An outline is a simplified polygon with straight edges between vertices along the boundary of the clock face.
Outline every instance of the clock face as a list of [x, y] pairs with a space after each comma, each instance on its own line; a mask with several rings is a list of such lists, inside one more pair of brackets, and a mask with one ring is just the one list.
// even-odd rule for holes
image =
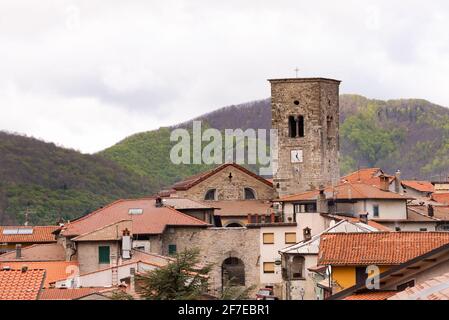
[[292, 150], [291, 153], [291, 162], [294, 163], [302, 163], [303, 161], [303, 150]]

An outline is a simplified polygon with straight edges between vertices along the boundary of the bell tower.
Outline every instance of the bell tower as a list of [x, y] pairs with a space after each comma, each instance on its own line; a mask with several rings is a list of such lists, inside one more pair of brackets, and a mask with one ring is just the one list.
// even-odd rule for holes
[[278, 139], [277, 150], [273, 151], [278, 155], [274, 160], [274, 177], [273, 182], [279, 197], [285, 196], [316, 189], [322, 186], [338, 183], [340, 177], [339, 172], [339, 86], [341, 82], [337, 80], [320, 78], [295, 78], [291, 79], [279, 79], [269, 80], [271, 87], [272, 129], [277, 129]]

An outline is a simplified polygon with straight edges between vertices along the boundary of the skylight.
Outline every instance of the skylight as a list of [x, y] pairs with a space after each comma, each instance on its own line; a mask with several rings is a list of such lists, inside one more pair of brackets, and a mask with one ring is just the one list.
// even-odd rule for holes
[[132, 208], [131, 210], [130, 208], [128, 213], [131, 215], [138, 215], [143, 214], [143, 209], [137, 208]]
[[28, 235], [33, 234], [33, 229], [31, 228], [27, 228], [25, 229], [4, 229], [3, 231], [3, 235], [16, 235], [20, 234], [21, 235]]

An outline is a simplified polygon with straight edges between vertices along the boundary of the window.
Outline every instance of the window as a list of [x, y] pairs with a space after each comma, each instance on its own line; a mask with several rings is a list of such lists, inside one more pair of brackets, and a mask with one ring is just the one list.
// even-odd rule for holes
[[367, 270], [367, 268], [365, 267], [356, 267], [356, 284], [360, 284], [365, 283], [368, 277]]
[[307, 204], [295, 204], [294, 207], [294, 213], [316, 213], [317, 211], [317, 207], [316, 203], [311, 203]]
[[264, 262], [263, 265], [263, 269], [264, 273], [275, 273], [275, 263], [273, 262]]
[[288, 120], [289, 126], [289, 137], [292, 138], [304, 137], [305, 136], [304, 131], [305, 133], [304, 126], [304, 116], [301, 115], [296, 117], [294, 116], [289, 116], [289, 122]]
[[274, 244], [274, 233], [264, 233], [263, 236], [263, 243], [266, 244]]
[[379, 218], [379, 205], [375, 204], [377, 205], [373, 205], [373, 216], [377, 218], [378, 216]]
[[108, 246], [100, 246], [98, 247], [99, 251], [99, 264], [109, 264], [110, 262], [110, 247]]
[[205, 200], [207, 200], [212, 201], [216, 199], [216, 189], [212, 189], [208, 190], [205, 196]]
[[399, 227], [395, 227], [395, 231], [397, 232], [400, 232], [401, 230], [401, 228]]
[[420, 232], [427, 232], [427, 228], [420, 228]]
[[295, 244], [296, 242], [296, 233], [294, 232], [292, 233], [285, 233], [285, 243], [288, 244]]
[[256, 199], [255, 193], [253, 189], [249, 188], [244, 188], [244, 194], [245, 200], [252, 200]]
[[304, 277], [305, 258], [302, 256], [294, 256], [292, 262], [291, 268], [292, 272], [292, 279], [303, 279]]
[[174, 244], [169, 244], [168, 247], [168, 254], [171, 255], [175, 255], [177, 251], [177, 246]]
[[415, 285], [415, 281], [413, 280], [411, 280], [407, 282], [397, 286], [397, 290], [399, 291], [403, 291], [407, 289], [407, 288], [414, 287]]

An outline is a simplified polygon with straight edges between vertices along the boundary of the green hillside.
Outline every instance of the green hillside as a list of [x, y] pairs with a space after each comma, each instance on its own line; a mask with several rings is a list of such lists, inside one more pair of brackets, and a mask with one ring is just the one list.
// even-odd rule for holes
[[31, 138], [0, 132], [0, 224], [24, 223], [25, 219], [25, 213], [28, 208], [29, 223], [54, 224], [61, 218], [71, 219], [82, 215], [119, 198], [146, 195], [158, 190], [150, 180], [142, 177], [121, 167], [112, 161], [96, 155], [85, 155], [73, 150], [61, 148], [51, 143], [47, 143]]

